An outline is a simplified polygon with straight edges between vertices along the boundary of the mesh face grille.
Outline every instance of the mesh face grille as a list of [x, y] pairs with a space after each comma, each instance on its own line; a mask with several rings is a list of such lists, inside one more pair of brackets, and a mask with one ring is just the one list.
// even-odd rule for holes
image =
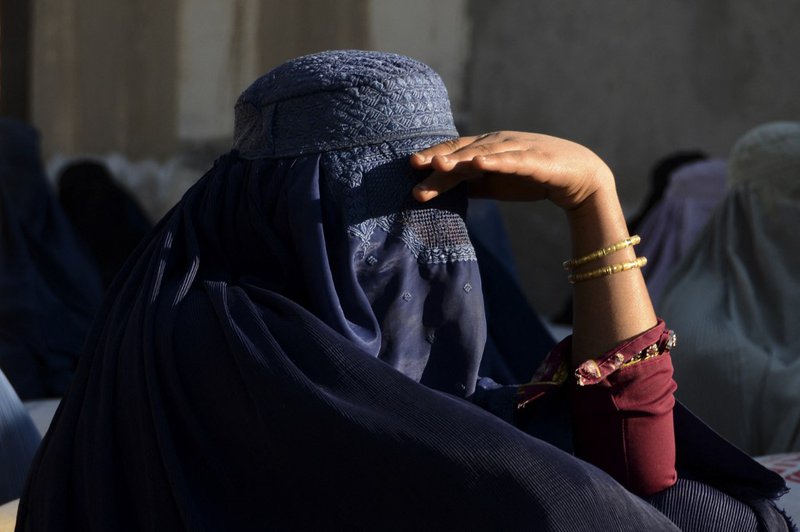
[[359, 238], [364, 253], [376, 242], [375, 228], [402, 240], [419, 262], [429, 264], [476, 260], [474, 250], [469, 239], [464, 219], [466, 214], [466, 196], [463, 190], [454, 190], [425, 204], [417, 203], [411, 196], [411, 190], [427, 173], [412, 170], [407, 159], [413, 153], [449, 137], [428, 137], [360, 147], [323, 154], [321, 162], [324, 172], [329, 178], [328, 184], [335, 200], [341, 207], [350, 235]]

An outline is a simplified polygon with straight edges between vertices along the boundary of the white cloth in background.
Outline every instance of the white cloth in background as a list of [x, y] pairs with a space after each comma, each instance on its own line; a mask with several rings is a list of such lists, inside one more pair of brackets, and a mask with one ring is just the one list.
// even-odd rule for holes
[[43, 437], [46, 433], [58, 407], [60, 402], [59, 398], [47, 399], [27, 401], [22, 404], [30, 416], [40, 435]]
[[18, 507], [19, 503], [19, 499], [16, 499], [5, 504], [0, 505], [0, 532], [14, 532]]
[[795, 523], [800, 523], [800, 453], [782, 453], [784, 454], [770, 455], [758, 457], [755, 459], [766, 467], [781, 475], [785, 480], [790, 491], [782, 497], [776, 502], [777, 506], [783, 510]]
[[729, 170], [730, 191], [690, 252], [676, 268], [662, 299], [661, 314], [678, 335], [679, 344], [673, 358], [678, 389], [677, 396], [698, 415], [732, 442], [754, 456], [800, 450], [800, 249], [800, 123], [783, 123], [759, 126], [738, 141], [731, 154]]

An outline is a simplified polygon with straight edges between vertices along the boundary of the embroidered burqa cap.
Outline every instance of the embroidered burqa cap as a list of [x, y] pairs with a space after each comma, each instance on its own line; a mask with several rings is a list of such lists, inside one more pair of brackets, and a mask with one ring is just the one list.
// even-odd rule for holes
[[[777, 122], [762, 125], [746, 133], [732, 148], [729, 165], [729, 192], [695, 245], [676, 269], [663, 300], [662, 313], [682, 339], [681, 357], [674, 357], [676, 379], [680, 384], [677, 395], [703, 419], [738, 446], [753, 455], [800, 451], [800, 339], [798, 335], [800, 290], [797, 273], [800, 269], [800, 253], [797, 246], [797, 228], [800, 223], [800, 122]], [[717, 399], [708, 402], [709, 393]]]
[[473, 394], [486, 329], [477, 264], [463, 223], [467, 192], [460, 188], [421, 206], [408, 193], [423, 175], [409, 169], [409, 154], [455, 134], [442, 80], [424, 64], [398, 55], [338, 50], [295, 59], [255, 82], [238, 101], [235, 149], [222, 157], [157, 226], [114, 282], [90, 336], [77, 374], [41, 448], [20, 506], [19, 529], [209, 529], [213, 530], [286, 529], [576, 529], [589, 514], [594, 524], [613, 530], [675, 530], [665, 517], [599, 470], [523, 432], [465, 400]]

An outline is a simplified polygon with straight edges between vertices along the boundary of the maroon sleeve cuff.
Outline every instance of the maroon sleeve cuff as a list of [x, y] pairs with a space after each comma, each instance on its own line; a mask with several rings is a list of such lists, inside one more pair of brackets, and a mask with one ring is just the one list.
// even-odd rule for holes
[[672, 378], [673, 370], [669, 352], [676, 339], [660, 319], [657, 325], [634, 338], [619, 345], [587, 364], [583, 364], [576, 370], [574, 379], [570, 377], [567, 363], [571, 355], [571, 337], [567, 337], [550, 352], [529, 384], [518, 387], [517, 410], [522, 411], [555, 388], [565, 385], [570, 388], [574, 446], [576, 455], [606, 471], [632, 492], [641, 495], [652, 495], [676, 483], [674, 430], [672, 414], [676, 384]]
[[[576, 368], [575, 375], [578, 385], [582, 386], [597, 384], [625, 365], [643, 357], [657, 355], [668, 351], [674, 346], [675, 336], [665, 325], [664, 320], [658, 319], [657, 324], [639, 335], [617, 346], [595, 359], [589, 359]], [[648, 348], [653, 349], [652, 353], [648, 352]]]
[[676, 385], [672, 378], [673, 373], [670, 354], [662, 355], [618, 370], [596, 386], [571, 386], [573, 421], [573, 435], [576, 455], [606, 471], [632, 492], [642, 495], [650, 495], [672, 486], [678, 477], [675, 468], [675, 445], [672, 412]]

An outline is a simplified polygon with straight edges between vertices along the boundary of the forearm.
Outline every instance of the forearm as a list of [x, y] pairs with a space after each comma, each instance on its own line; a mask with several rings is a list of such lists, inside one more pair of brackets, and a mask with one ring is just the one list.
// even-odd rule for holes
[[[600, 383], [592, 386], [573, 386], [573, 404], [575, 419], [575, 445], [579, 456], [602, 467], [630, 489], [639, 494], [652, 494], [675, 483], [675, 457], [672, 415], [674, 384], [669, 355], [662, 356], [619, 370]], [[641, 271], [634, 269], [579, 282], [574, 285], [574, 326], [571, 363], [574, 367], [591, 358], [597, 358], [636, 336], [636, 351], [644, 347], [637, 344], [654, 342], [650, 337], [654, 332], [639, 336], [656, 325], [657, 321]], [[598, 190], [578, 207], [568, 212], [574, 257], [580, 257], [628, 238], [629, 234], [610, 172]], [[607, 265], [633, 261], [637, 256], [632, 246], [581, 266], [574, 273], [580, 273]]]
[[[574, 322], [572, 363], [575, 366], [656, 325], [656, 318], [640, 269], [632, 269], [627, 271], [579, 282], [574, 285]], [[567, 212], [572, 238], [573, 257], [579, 257], [627, 238], [629, 234], [614, 186], [613, 178], [609, 175], [602, 178], [603, 185], [579, 206]], [[584, 272], [607, 265], [628, 262], [637, 258], [632, 246], [577, 268], [576, 273]]]

